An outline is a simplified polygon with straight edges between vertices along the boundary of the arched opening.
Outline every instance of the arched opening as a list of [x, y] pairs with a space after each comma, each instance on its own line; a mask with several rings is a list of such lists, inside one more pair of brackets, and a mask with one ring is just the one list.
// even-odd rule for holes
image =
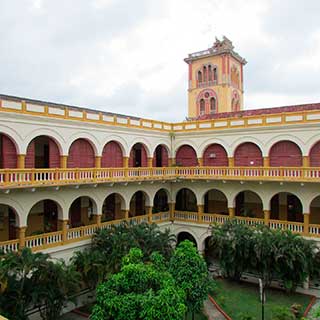
[[216, 113], [217, 109], [216, 111], [216, 101], [215, 97], [211, 97], [210, 100], [210, 114], [212, 114]]
[[26, 236], [29, 236], [44, 233], [54, 232], [58, 230], [58, 226], [59, 206], [55, 201], [48, 199], [37, 202], [31, 209], [28, 215], [27, 223]]
[[129, 167], [146, 167], [147, 165], [147, 153], [145, 147], [140, 143], [136, 143], [132, 148], [130, 154], [129, 163]]
[[309, 155], [310, 159], [310, 166], [313, 167], [320, 167], [320, 141], [313, 145], [313, 146], [310, 151]]
[[264, 218], [263, 209], [263, 204], [261, 198], [256, 193], [252, 191], [247, 190], [239, 193], [237, 195], [235, 199], [235, 215], [238, 216], [246, 217], [259, 218], [263, 219]]
[[310, 205], [310, 224], [320, 224], [320, 195], [316, 197], [312, 200], [312, 201]]
[[176, 197], [175, 210], [179, 211], [196, 212], [198, 211], [197, 204], [197, 200], [195, 195], [194, 192], [189, 189], [185, 188], [183, 188], [177, 193]]
[[228, 215], [228, 201], [224, 193], [220, 191], [215, 189], [211, 189], [205, 194], [204, 199], [204, 212], [206, 213], [219, 214]]
[[202, 82], [202, 72], [200, 71], [198, 71], [198, 76], [197, 74], [198, 79], [198, 83], [201, 84]]
[[207, 68], [205, 65], [203, 68], [203, 81], [206, 82], [207, 82]]
[[179, 166], [187, 167], [190, 166], [197, 166], [198, 164], [197, 156], [195, 151], [191, 146], [187, 145], [182, 145], [178, 150], [176, 154], [176, 164]]
[[206, 100], [202, 99], [200, 101], [200, 115], [204, 115], [205, 113], [205, 101]]
[[302, 154], [300, 149], [298, 145], [293, 142], [289, 141], [279, 141], [272, 146], [270, 151], [269, 154], [270, 162], [270, 166], [275, 167], [298, 167], [302, 166]]
[[125, 205], [123, 197], [119, 194], [117, 193], [113, 193], [106, 197], [104, 201], [102, 209], [102, 215], [101, 220], [102, 222], [114, 220], [117, 220], [125, 218], [125, 214], [124, 209], [125, 211]]
[[256, 144], [250, 142], [247, 142], [240, 144], [236, 149], [234, 153], [234, 158], [235, 166], [254, 166], [254, 167], [263, 165], [263, 158], [262, 153], [260, 149]]
[[227, 153], [223, 146], [222, 146], [218, 144], [210, 144], [205, 150], [203, 156], [203, 162], [204, 166], [228, 166], [228, 158]]
[[0, 133], [0, 169], [6, 168], [10, 169], [11, 168], [17, 168], [17, 152], [15, 144], [11, 138], [4, 134]]
[[197, 242], [196, 240], [190, 233], [186, 232], [180, 232], [177, 236], [177, 245], [178, 245], [182, 242], [186, 240], [188, 240], [192, 242], [195, 246], [197, 249]]
[[168, 152], [166, 147], [162, 145], [158, 145], [155, 150], [154, 152], [153, 159], [153, 167], [168, 167]]
[[85, 139], [80, 138], [80, 139], [75, 140], [71, 145], [69, 150], [69, 154], [67, 164], [68, 168], [91, 168], [95, 167], [95, 155], [94, 150], [91, 144]]
[[123, 155], [122, 150], [119, 144], [115, 141], [109, 141], [104, 147], [102, 154], [101, 163], [101, 167], [104, 168], [116, 168], [123, 167]]
[[212, 67], [210, 64], [208, 67], [208, 80], [209, 82], [213, 80], [212, 77]]
[[162, 189], [158, 190], [154, 197], [153, 206], [153, 213], [165, 212], [169, 211], [168, 197], [167, 192], [165, 189]]
[[218, 79], [217, 70], [216, 66], [213, 70], [213, 79], [216, 83]]
[[238, 99], [233, 99], [232, 102], [232, 112], [240, 111], [240, 103]]
[[146, 214], [146, 194], [142, 191], [137, 191], [132, 197], [130, 202], [129, 217], [132, 217], [144, 215]]
[[15, 210], [11, 207], [7, 205], [4, 204], [0, 204], [0, 241], [6, 241], [10, 240], [17, 239], [18, 235], [16, 231], [18, 223], [18, 217]]
[[273, 196], [271, 200], [271, 209], [270, 218], [274, 220], [290, 221], [295, 222], [303, 222], [302, 204], [298, 197], [293, 194], [286, 192], [280, 192]]
[[25, 161], [25, 168], [60, 168], [60, 153], [59, 148], [56, 142], [51, 138], [47, 136], [42, 135], [35, 138], [29, 143], [27, 150]]
[[212, 242], [212, 236], [208, 236], [204, 241], [204, 257], [206, 262], [208, 266], [209, 267], [214, 264], [214, 262], [218, 260], [218, 258], [216, 250], [214, 250], [214, 245]]
[[71, 205], [69, 211], [69, 224], [70, 228], [74, 228], [91, 224], [95, 223], [94, 215], [97, 214], [97, 210], [95, 202], [89, 197], [87, 196], [82, 196], [74, 200]]

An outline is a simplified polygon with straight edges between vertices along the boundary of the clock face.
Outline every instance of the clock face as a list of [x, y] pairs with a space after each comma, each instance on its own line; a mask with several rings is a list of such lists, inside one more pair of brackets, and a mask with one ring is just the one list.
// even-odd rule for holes
[[209, 97], [209, 93], [207, 91], [205, 94], [205, 98], [208, 98]]

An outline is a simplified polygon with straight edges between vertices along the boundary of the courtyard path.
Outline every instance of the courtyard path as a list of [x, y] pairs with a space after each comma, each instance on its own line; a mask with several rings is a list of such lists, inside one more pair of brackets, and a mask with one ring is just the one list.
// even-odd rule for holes
[[208, 299], [204, 302], [204, 307], [205, 313], [208, 317], [209, 320], [225, 320], [224, 316], [218, 311], [212, 302]]

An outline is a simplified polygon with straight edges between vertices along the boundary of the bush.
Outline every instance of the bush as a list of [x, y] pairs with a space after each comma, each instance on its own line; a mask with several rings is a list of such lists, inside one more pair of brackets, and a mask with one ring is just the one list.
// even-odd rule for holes
[[295, 320], [296, 318], [292, 312], [287, 308], [283, 307], [276, 307], [278, 308], [274, 308], [274, 309], [272, 312], [272, 320]]

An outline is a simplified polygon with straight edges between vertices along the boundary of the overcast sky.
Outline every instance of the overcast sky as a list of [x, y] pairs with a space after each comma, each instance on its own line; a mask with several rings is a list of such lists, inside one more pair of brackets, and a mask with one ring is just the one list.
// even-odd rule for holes
[[217, 37], [226, 36], [233, 41], [236, 51], [249, 61], [244, 70], [245, 96], [245, 109], [268, 107], [314, 102], [320, 102], [320, 0], [131, 0], [0, 0], [0, 93], [46, 100], [114, 112], [163, 120], [183, 120], [187, 114], [187, 66], [183, 60], [189, 53], [209, 48]]

